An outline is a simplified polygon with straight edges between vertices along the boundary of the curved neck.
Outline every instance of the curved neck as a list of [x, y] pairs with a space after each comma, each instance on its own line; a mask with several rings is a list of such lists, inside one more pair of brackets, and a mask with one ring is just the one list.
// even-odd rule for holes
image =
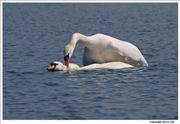
[[87, 36], [83, 35], [79, 33], [74, 33], [72, 36], [71, 40], [69, 44], [73, 46], [75, 46], [77, 42], [78, 41], [82, 43], [83, 45], [85, 41], [86, 43], [87, 39]]

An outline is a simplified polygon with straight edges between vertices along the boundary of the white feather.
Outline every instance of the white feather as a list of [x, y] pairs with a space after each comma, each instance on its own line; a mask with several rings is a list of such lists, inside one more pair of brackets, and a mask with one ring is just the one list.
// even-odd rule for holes
[[100, 64], [93, 64], [86, 66], [80, 67], [76, 64], [72, 63], [69, 64], [69, 67], [68, 67], [64, 65], [60, 62], [56, 61], [52, 62], [56, 64], [57, 64], [54, 70], [56, 71], [60, 71], [69, 72], [79, 70], [90, 70], [105, 69], [120, 69], [127, 68], [131, 68], [134, 66], [125, 63], [119, 62], [112, 62]]
[[96, 63], [100, 63], [115, 62], [121, 62], [132, 65], [133, 66], [148, 66], [148, 64], [142, 54], [137, 47], [132, 44], [128, 42], [117, 39], [103, 34], [96, 34], [92, 36], [86, 36], [79, 33], [74, 33], [76, 34], [73, 34], [72, 38], [69, 44], [65, 47], [64, 54], [65, 55], [69, 53], [71, 58], [71, 56], [73, 53], [77, 41], [81, 42], [85, 47], [83, 58], [83, 63], [84, 65], [88, 65]]

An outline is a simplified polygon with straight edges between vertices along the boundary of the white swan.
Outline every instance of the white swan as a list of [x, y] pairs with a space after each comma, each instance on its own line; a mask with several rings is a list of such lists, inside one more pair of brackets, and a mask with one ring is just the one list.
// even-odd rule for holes
[[119, 40], [115, 38], [102, 34], [96, 34], [92, 36], [86, 36], [79, 33], [74, 33], [69, 43], [65, 48], [64, 51], [64, 55], [65, 65], [68, 66], [69, 66], [70, 60], [71, 57], [75, 48], [77, 41], [78, 41], [84, 45], [85, 47], [83, 58], [83, 65], [89, 65], [95, 63], [103, 63], [119, 61], [125, 63], [129, 64], [133, 66], [148, 66], [148, 64], [143, 56], [137, 47], [125, 41]]
[[69, 66], [70, 67], [68, 67], [64, 65], [60, 62], [58, 61], [54, 61], [54, 63], [53, 61], [47, 69], [49, 71], [65, 71], [66, 72], [70, 70], [70, 71], [79, 70], [80, 68], [78, 65], [70, 63]]
[[63, 71], [65, 72], [79, 70], [90, 70], [105, 69], [118, 69], [127, 68], [131, 68], [135, 66], [133, 66], [125, 63], [119, 62], [112, 62], [100, 64], [93, 64], [86, 66], [81, 67], [81, 68], [77, 65], [72, 63], [71, 62], [67, 68], [67, 66], [62, 64], [62, 63], [58, 61], [54, 61], [54, 63], [53, 61], [47, 69], [49, 71]]

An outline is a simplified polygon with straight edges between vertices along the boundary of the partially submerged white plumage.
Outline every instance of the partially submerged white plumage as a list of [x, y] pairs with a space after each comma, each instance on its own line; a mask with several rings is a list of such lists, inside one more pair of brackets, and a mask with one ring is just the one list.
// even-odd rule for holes
[[46, 69], [49, 71], [62, 71], [66, 72], [70, 71], [83, 70], [90, 70], [105, 69], [116, 69], [131, 68], [135, 66], [133, 66], [125, 63], [119, 62], [111, 62], [100, 64], [93, 64], [86, 66], [80, 67], [76, 64], [70, 63], [68, 67], [67, 66], [62, 64], [62, 63], [58, 61], [54, 61], [54, 62], [50, 64], [50, 66]]

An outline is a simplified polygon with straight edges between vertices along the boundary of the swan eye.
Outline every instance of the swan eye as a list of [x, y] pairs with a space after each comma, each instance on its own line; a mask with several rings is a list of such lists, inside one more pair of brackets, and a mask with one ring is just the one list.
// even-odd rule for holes
[[50, 65], [55, 65], [55, 66], [59, 64], [54, 63], [50, 63]]

